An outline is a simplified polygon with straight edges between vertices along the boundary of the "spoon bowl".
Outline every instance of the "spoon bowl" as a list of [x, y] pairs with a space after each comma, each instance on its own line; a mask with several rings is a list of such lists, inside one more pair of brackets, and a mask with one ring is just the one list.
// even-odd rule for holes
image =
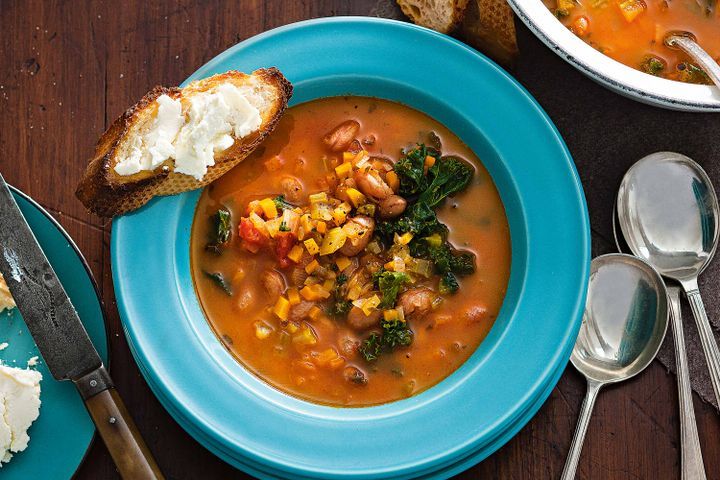
[[720, 210], [716, 194], [709, 178], [700, 165], [684, 155], [670, 152], [659, 152], [643, 158], [630, 168], [622, 180], [617, 199], [617, 216], [623, 235], [631, 251], [651, 264], [663, 275], [680, 282], [691, 306], [706, 359], [716, 399], [720, 404], [720, 352], [707, 316], [698, 286], [697, 278], [713, 258], [719, 240], [718, 219]]
[[592, 262], [586, 307], [580, 331], [571, 356], [571, 362], [587, 379], [587, 389], [576, 431], [561, 479], [570, 480], [574, 479], [583, 442], [597, 394], [603, 385], [622, 381], [637, 375], [647, 367], [655, 357], [664, 339], [668, 323], [668, 299], [666, 287], [659, 273], [651, 266], [639, 258], [624, 254], [609, 254], [594, 258]]
[[598, 257], [591, 263], [591, 277], [585, 313], [579, 335], [572, 353], [571, 360], [576, 369], [589, 379], [603, 383], [612, 383], [625, 380], [640, 373], [655, 357], [662, 343], [667, 325], [668, 311], [666, 288], [660, 276], [650, 265], [632, 256], [621, 254], [611, 254]]
[[659, 152], [644, 157], [630, 168], [623, 179], [617, 196], [617, 208], [618, 220], [624, 237], [631, 251], [651, 264], [663, 275], [681, 282], [697, 278], [714, 256], [718, 239], [718, 201], [709, 178], [699, 165], [686, 156], [671, 152]]

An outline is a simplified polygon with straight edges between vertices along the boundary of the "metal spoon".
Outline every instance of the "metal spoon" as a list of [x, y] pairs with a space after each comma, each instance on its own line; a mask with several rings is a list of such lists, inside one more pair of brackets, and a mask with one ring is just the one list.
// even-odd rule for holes
[[[667, 287], [670, 307], [670, 316], [674, 337], [679, 405], [680, 433], [681, 461], [681, 480], [705, 480], [706, 478], [694, 409], [685, 340], [684, 335], [680, 302], [680, 288], [674, 285]], [[617, 248], [621, 252], [629, 248], [621, 239], [618, 234], [616, 204], [613, 209], [613, 234]]]
[[623, 178], [617, 197], [618, 220], [625, 239], [634, 254], [650, 263], [664, 276], [679, 281], [685, 291], [695, 318], [716, 398], [720, 404], [720, 351], [714, 337], [697, 284], [697, 277], [709, 263], [715, 253], [719, 236], [717, 221], [719, 212], [718, 201], [710, 180], [702, 168], [688, 157], [673, 152], [659, 152], [643, 158], [630, 168]]
[[664, 42], [668, 47], [681, 49], [697, 63], [707, 74], [715, 84], [716, 86], [720, 87], [720, 66], [695, 40], [694, 36], [687, 32], [670, 32], [665, 37]]
[[582, 405], [580, 417], [561, 479], [570, 480], [574, 479], [583, 442], [597, 395], [602, 385], [623, 381], [636, 375], [646, 368], [655, 357], [664, 339], [668, 320], [668, 303], [665, 285], [659, 274], [648, 264], [639, 258], [624, 254], [609, 254], [595, 258], [591, 264], [590, 282], [583, 322], [571, 356], [571, 363], [587, 378], [587, 393]]

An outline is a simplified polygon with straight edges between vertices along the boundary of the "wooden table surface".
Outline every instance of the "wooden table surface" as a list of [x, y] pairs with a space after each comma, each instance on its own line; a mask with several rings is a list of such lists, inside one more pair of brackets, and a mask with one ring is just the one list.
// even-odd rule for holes
[[[114, 118], [156, 84], [176, 85], [207, 61], [241, 40], [280, 25], [320, 16], [369, 14], [376, 1], [184, 1], [150, 2], [127, 0], [121, 2], [0, 0], [0, 171], [8, 181], [32, 196], [54, 215], [78, 243], [99, 282], [108, 312], [112, 375], [140, 429], [168, 479], [224, 478], [246, 477], [205, 450], [172, 420], [150, 391], [133, 360], [123, 334], [114, 299], [110, 266], [110, 224], [88, 214], [72, 194], [98, 137]], [[512, 73], [534, 95], [556, 123], [574, 157], [586, 191], [592, 223], [594, 255], [611, 251], [611, 205], [623, 172], [638, 158], [657, 150], [677, 150], [702, 162], [716, 184], [720, 184], [718, 116], [669, 112], [639, 104], [617, 96], [586, 79], [543, 46], [524, 26], [519, 26], [521, 57]], [[591, 423], [579, 467], [579, 479], [679, 479], [679, 434], [675, 378], [656, 362], [642, 376], [601, 394]], [[581, 377], [569, 367], [541, 410], [517, 436], [495, 454], [458, 478], [527, 479], [557, 478], [562, 469], [585, 389]], [[717, 412], [696, 397], [696, 411], [709, 479], [720, 479], [720, 431]], [[76, 477], [82, 479], [110, 479], [119, 477], [102, 442], [95, 441]], [[720, 300], [713, 285], [720, 277], [717, 261], [702, 278], [710, 315], [720, 315]], [[562, 218], [547, 219], [561, 225]]]

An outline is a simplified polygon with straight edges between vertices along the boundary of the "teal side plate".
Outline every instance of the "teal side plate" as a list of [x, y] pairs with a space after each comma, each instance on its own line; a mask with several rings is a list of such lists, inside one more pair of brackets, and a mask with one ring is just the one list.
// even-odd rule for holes
[[[19, 312], [15, 309], [9, 312], [0, 313], [0, 343], [6, 342], [10, 345], [0, 352], [0, 362], [25, 369], [28, 359], [38, 355], [37, 369], [42, 375], [40, 416], [29, 428], [30, 441], [26, 450], [15, 454], [13, 459], [0, 469], [0, 477], [4, 480], [53, 479], [70, 479], [81, 463], [93, 439], [95, 427], [87, 412], [82, 400], [72, 383], [56, 381], [45, 364]], [[72, 240], [52, 216], [30, 198], [16, 189], [12, 188], [15, 199], [47, 257], [61, 281], [101, 357], [107, 363], [107, 341], [104, 316], [97, 291], [88, 266]]]

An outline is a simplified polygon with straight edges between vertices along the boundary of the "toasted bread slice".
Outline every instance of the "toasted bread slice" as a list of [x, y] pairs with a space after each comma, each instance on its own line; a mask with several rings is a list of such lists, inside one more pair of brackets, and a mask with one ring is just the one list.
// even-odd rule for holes
[[511, 66], [518, 54], [518, 49], [513, 12], [506, 0], [470, 0], [460, 27], [459, 32], [465, 42], [486, 54], [498, 62], [506, 66]]
[[443, 33], [450, 33], [458, 26], [462, 19], [468, 0], [396, 0], [404, 14], [410, 18], [414, 23], [437, 31]]
[[[292, 86], [276, 68], [257, 70], [250, 75], [235, 71], [231, 71], [193, 82], [183, 88], [156, 87], [115, 121], [97, 142], [95, 153], [76, 191], [77, 198], [92, 212], [102, 217], [111, 217], [139, 208], [156, 195], [170, 195], [203, 187], [221, 176], [248, 156], [274, 128], [285, 110], [292, 93]], [[209, 166], [201, 179], [175, 171], [174, 158], [169, 158], [155, 168], [122, 175], [116, 171], [116, 165], [129, 155], [132, 149], [143, 146], [144, 137], [155, 124], [159, 109], [158, 98], [165, 94], [174, 100], [180, 100], [183, 115], [187, 117], [191, 99], [197, 95], [207, 94], [228, 83], [248, 94], [244, 97], [259, 113], [261, 122], [258, 128], [241, 138], [232, 133], [234, 143], [226, 149], [214, 152], [214, 165]]]

